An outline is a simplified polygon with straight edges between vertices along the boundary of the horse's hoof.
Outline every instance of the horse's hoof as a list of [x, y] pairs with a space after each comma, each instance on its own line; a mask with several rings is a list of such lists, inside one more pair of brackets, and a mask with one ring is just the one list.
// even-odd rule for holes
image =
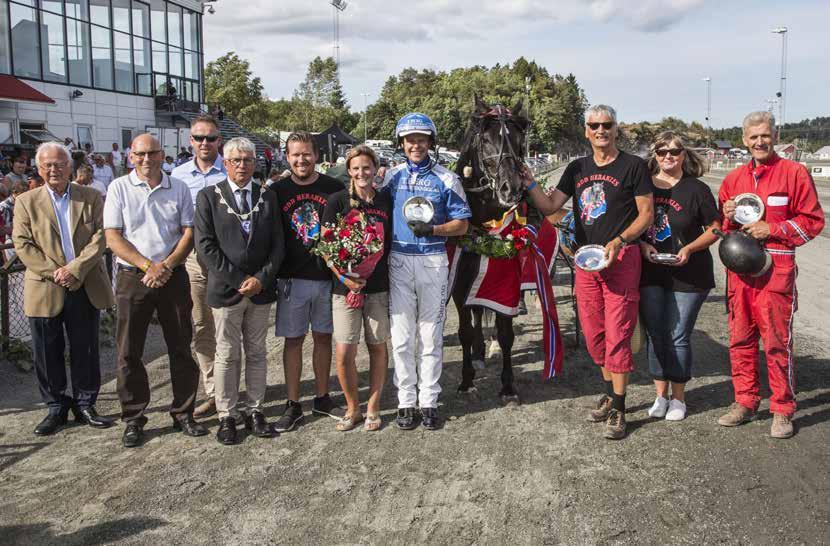
[[518, 394], [511, 394], [509, 395], [501, 395], [500, 397], [502, 404], [506, 407], [517, 407], [521, 405], [520, 399]]
[[476, 359], [472, 361], [471, 365], [472, 363], [473, 368], [477, 370], [481, 370], [485, 369], [486, 365], [485, 361], [483, 360]]
[[460, 385], [457, 390], [459, 394], [469, 394], [477, 392], [477, 388], [473, 385], [468, 386]]

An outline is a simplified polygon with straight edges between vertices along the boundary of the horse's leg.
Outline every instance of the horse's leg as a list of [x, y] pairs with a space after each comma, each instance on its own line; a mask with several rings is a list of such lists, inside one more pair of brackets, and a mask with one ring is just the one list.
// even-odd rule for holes
[[513, 330], [513, 317], [497, 313], [496, 318], [497, 337], [502, 353], [503, 367], [501, 375], [502, 388], [499, 394], [503, 403], [515, 405], [519, 403], [519, 396], [514, 386], [511, 354], [515, 336]]
[[471, 351], [472, 364], [475, 369], [485, 369], [485, 343], [483, 331], [483, 319], [484, 309], [481, 307], [472, 307], [472, 334]]
[[473, 314], [469, 307], [465, 307], [456, 300], [456, 304], [459, 320], [459, 328], [458, 333], [462, 351], [462, 380], [458, 388], [458, 392], [465, 393], [475, 389], [473, 382], [475, 377], [475, 370], [472, 365], [471, 350], [473, 342]]

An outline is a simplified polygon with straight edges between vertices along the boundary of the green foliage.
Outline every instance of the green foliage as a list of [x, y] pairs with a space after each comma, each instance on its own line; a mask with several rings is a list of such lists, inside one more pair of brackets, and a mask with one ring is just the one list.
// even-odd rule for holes
[[259, 77], [253, 77], [248, 61], [240, 58], [234, 52], [230, 52], [225, 55], [211, 62], [206, 66], [204, 75], [205, 79], [206, 101], [210, 104], [220, 104], [227, 115], [245, 126], [258, 127], [265, 123], [263, 103], [263, 86]]

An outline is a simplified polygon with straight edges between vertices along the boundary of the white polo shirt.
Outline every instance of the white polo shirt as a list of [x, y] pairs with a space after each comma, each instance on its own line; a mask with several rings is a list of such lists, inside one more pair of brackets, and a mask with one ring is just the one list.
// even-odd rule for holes
[[[134, 171], [129, 174], [114, 180], [109, 187], [104, 209], [104, 229], [120, 229], [125, 239], [131, 243], [141, 254], [154, 262], [162, 261], [173, 251], [182, 235], [182, 227], [194, 227], [194, 210], [189, 189], [181, 180], [162, 174], [162, 182], [152, 190], [147, 182], [140, 180]], [[118, 258], [117, 262], [129, 266], [133, 265]]]

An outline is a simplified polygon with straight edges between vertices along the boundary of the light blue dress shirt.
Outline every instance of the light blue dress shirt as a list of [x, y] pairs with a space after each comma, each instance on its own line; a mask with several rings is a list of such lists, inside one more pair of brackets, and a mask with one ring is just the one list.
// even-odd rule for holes
[[227, 172], [224, 166], [222, 156], [218, 155], [214, 163], [206, 174], [197, 167], [195, 158], [173, 169], [171, 176], [184, 182], [190, 190], [193, 204], [195, 205], [198, 192], [205, 188], [216, 184], [223, 181], [227, 178]]
[[61, 240], [61, 245], [64, 255], [67, 264], [76, 258], [72, 240], [71, 227], [71, 206], [70, 193], [72, 184], [68, 182], [66, 191], [60, 196], [55, 193], [47, 184], [46, 187], [52, 201], [54, 211], [56, 215], [59, 227]]

